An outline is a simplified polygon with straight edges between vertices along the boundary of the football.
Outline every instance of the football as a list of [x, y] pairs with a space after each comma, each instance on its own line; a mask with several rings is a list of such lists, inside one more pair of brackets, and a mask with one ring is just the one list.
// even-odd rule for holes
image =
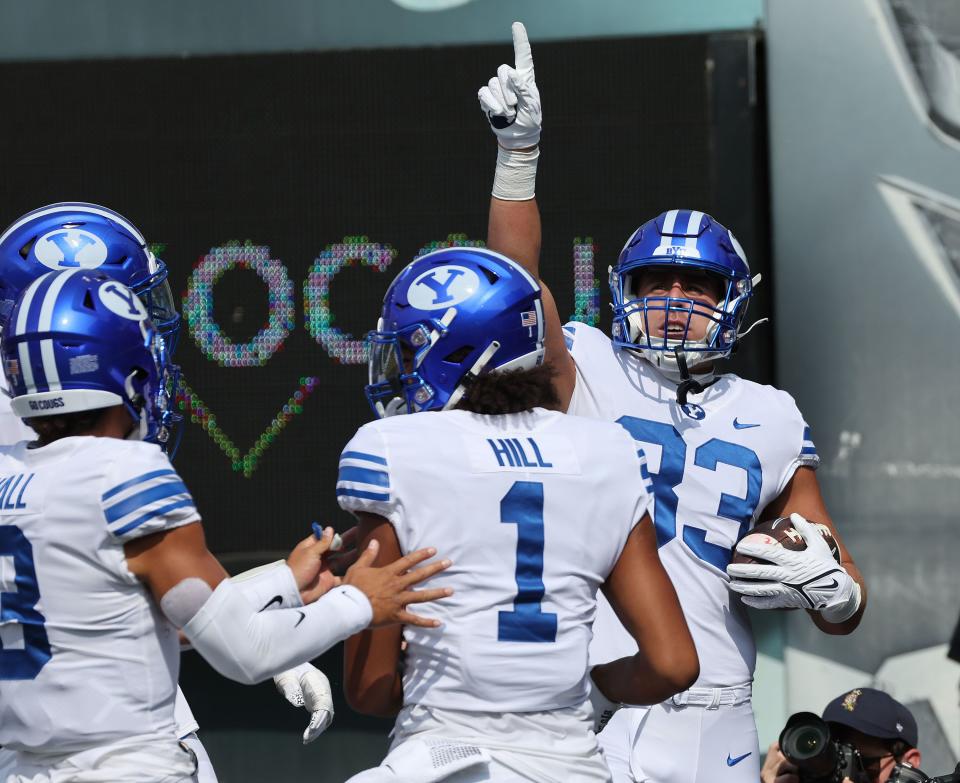
[[[797, 551], [806, 549], [806, 543], [802, 535], [796, 529], [788, 516], [761, 522], [754, 526], [741, 540], [759, 543], [778, 544], [790, 550]], [[809, 520], [820, 533], [826, 541], [835, 560], [839, 563], [841, 558], [838, 544], [826, 525]], [[741, 554], [735, 548], [731, 562], [735, 564], [754, 564], [758, 563], [767, 564], [768, 561]]]

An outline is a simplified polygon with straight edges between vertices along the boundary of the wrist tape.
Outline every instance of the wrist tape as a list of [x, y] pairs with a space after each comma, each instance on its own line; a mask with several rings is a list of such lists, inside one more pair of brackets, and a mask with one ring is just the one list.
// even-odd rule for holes
[[526, 151], [508, 150], [498, 145], [498, 153], [492, 195], [498, 199], [512, 201], [520, 201], [533, 199], [535, 195], [536, 176], [539, 154], [539, 147]]

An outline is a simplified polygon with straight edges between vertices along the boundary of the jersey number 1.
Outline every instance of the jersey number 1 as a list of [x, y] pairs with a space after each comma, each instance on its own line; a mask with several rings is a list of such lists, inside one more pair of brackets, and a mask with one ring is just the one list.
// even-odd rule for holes
[[513, 611], [500, 611], [498, 619], [498, 641], [519, 642], [555, 642], [557, 631], [557, 614], [543, 612], [541, 604], [545, 591], [543, 580], [544, 536], [544, 495], [542, 482], [516, 481], [500, 502], [500, 522], [506, 524], [516, 524], [518, 528], [515, 578], [518, 587]]
[[31, 544], [18, 527], [10, 525], [0, 525], [0, 575], [5, 574], [4, 560], [13, 564], [14, 588], [11, 592], [0, 592], [0, 680], [33, 680], [52, 656], [50, 645], [44, 624], [45, 618], [35, 607], [40, 598]]

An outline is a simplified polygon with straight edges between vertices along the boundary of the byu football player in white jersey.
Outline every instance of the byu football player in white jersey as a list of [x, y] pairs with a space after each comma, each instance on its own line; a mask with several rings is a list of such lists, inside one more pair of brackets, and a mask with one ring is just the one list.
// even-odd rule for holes
[[544, 325], [539, 285], [517, 263], [484, 249], [450, 248], [427, 254], [404, 268], [388, 289], [377, 331], [371, 334], [369, 399], [379, 415], [404, 413], [363, 425], [342, 452], [337, 487], [339, 505], [358, 516], [360, 540], [379, 540], [381, 556], [390, 559], [437, 539], [453, 562], [442, 581], [457, 593], [435, 607], [442, 628], [394, 628], [364, 633], [347, 641], [345, 660], [347, 697], [359, 712], [397, 716], [391, 750], [381, 766], [355, 776], [353, 783], [384, 781], [561, 781], [568, 783], [611, 780], [592, 729], [591, 682], [586, 662], [598, 589], [602, 587], [629, 631], [634, 650], [593, 670], [593, 680], [609, 697], [652, 704], [690, 685], [697, 675], [696, 654], [674, 591], [658, 559], [649, 508], [652, 500], [643, 454], [620, 426], [558, 413], [551, 367], [542, 365]]
[[[806, 517], [828, 526], [839, 541], [813, 473], [820, 462], [806, 424], [789, 394], [718, 371], [717, 362], [728, 356], [737, 343], [754, 283], [745, 256], [734, 235], [707, 214], [693, 210], [669, 210], [632, 233], [610, 275], [614, 309], [613, 338], [585, 324], [571, 323], [561, 329], [555, 301], [544, 289], [548, 360], [555, 366], [562, 410], [621, 424], [647, 454], [656, 498], [654, 515], [660, 557], [675, 586], [697, 646], [702, 669], [694, 687], [654, 707], [620, 710], [599, 737], [615, 781], [653, 781], [657, 783], [755, 783], [759, 773], [759, 750], [750, 701], [756, 650], [744, 605], [765, 609], [806, 608], [817, 626], [829, 634], [849, 634], [859, 623], [867, 600], [862, 578], [841, 541], [839, 565]], [[515, 66], [503, 65], [478, 96], [498, 143], [498, 159], [490, 211], [489, 246], [516, 258], [539, 279], [540, 220], [534, 194], [542, 111], [526, 30], [514, 23]], [[736, 544], [756, 521], [791, 514], [808, 547], [800, 553], [774, 545]], [[634, 649], [631, 641], [611, 612], [600, 609], [590, 661], [599, 663]], [[771, 563], [729, 565], [734, 546], [744, 554]]]
[[[150, 251], [143, 235], [129, 220], [115, 211], [99, 205], [80, 202], [62, 202], [41, 207], [18, 217], [0, 236], [0, 321], [6, 317], [22, 290], [38, 277], [52, 270], [76, 268], [101, 269], [115, 279], [130, 286], [144, 303], [154, 324], [172, 353], [176, 345], [181, 320], [168, 282], [166, 265]], [[308, 663], [277, 676], [276, 683], [281, 692], [293, 704], [306, 707], [311, 714], [310, 722], [304, 733], [304, 743], [312, 741], [328, 727], [333, 717], [332, 696], [326, 676]], [[217, 778], [207, 753], [197, 735], [198, 724], [179, 686], [176, 695], [176, 735], [197, 754], [199, 768], [198, 783], [217, 783]], [[11, 411], [8, 396], [0, 393], [0, 444], [12, 445], [22, 440], [33, 441], [37, 435]], [[4, 779], [4, 772], [13, 762], [13, 755], [0, 749], [0, 780]], [[173, 421], [164, 423], [164, 434], [169, 440], [178, 437], [169, 432]], [[172, 366], [174, 376], [179, 371]]]
[[[424, 549], [384, 569], [370, 568], [377, 547], [364, 552], [339, 585], [326, 555], [333, 540], [332, 528], [302, 541], [285, 564], [271, 564], [232, 581], [206, 548], [198, 513], [187, 489], [155, 441], [166, 417], [164, 344], [137, 294], [101, 272], [76, 269], [45, 274], [26, 287], [7, 318], [1, 351], [13, 411], [37, 432], [37, 440], [0, 448], [0, 583], [4, 587], [0, 620], [0, 744], [17, 755], [7, 783], [196, 781], [196, 756], [175, 737], [174, 697], [179, 660], [178, 628], [201, 655], [224, 676], [252, 685], [311, 658], [373, 622], [435, 623], [408, 613], [405, 605], [443, 596], [440, 590], [411, 592], [408, 587], [442, 570], [442, 563], [408, 573], [407, 569], [436, 553]], [[263, 605], [278, 594], [281, 608]]]

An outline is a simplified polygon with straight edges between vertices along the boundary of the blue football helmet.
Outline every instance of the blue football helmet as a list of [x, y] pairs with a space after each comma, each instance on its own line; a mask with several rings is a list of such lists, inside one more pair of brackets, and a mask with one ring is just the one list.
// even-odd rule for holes
[[437, 250], [413, 261], [398, 274], [386, 293], [377, 329], [367, 335], [370, 347], [369, 382], [364, 392], [378, 417], [422, 411], [451, 409], [459, 402], [471, 381], [484, 373], [512, 369], [530, 369], [542, 363], [544, 351], [543, 321], [540, 286], [520, 265], [497, 253], [479, 248], [456, 247]]
[[133, 290], [145, 305], [152, 321], [166, 342], [170, 355], [175, 350], [181, 320], [167, 278], [167, 266], [149, 250], [142, 234], [130, 221], [112, 210], [98, 205], [79, 202], [64, 202], [45, 206], [27, 213], [15, 221], [0, 236], [0, 320], [5, 319], [20, 293], [34, 280], [52, 270], [99, 269]]
[[[610, 285], [613, 301], [613, 341], [617, 346], [638, 350], [655, 365], [674, 372], [678, 367], [676, 353], [678, 348], [691, 366], [729, 356], [736, 346], [749, 301], [759, 277], [752, 279], [745, 253], [733, 233], [704, 212], [680, 209], [667, 211], [640, 226], [626, 243], [615, 266], [610, 269]], [[714, 277], [721, 285], [722, 296], [714, 308], [692, 298], [669, 296], [639, 296], [636, 289], [640, 273], [653, 267], [670, 267], [700, 270]], [[689, 337], [691, 320], [695, 315], [708, 320], [706, 333], [700, 340]], [[654, 313], [663, 327], [658, 335], [650, 325], [650, 318]], [[666, 319], [673, 323], [671, 332], [667, 333]]]
[[47, 273], [26, 287], [10, 313], [2, 339], [3, 372], [12, 395], [11, 408], [20, 419], [92, 410], [123, 404], [137, 426], [136, 437], [163, 444], [166, 439], [163, 411], [171, 405], [163, 379], [166, 344], [150, 320], [146, 307], [133, 291], [99, 270], [76, 269], [71, 271]]

